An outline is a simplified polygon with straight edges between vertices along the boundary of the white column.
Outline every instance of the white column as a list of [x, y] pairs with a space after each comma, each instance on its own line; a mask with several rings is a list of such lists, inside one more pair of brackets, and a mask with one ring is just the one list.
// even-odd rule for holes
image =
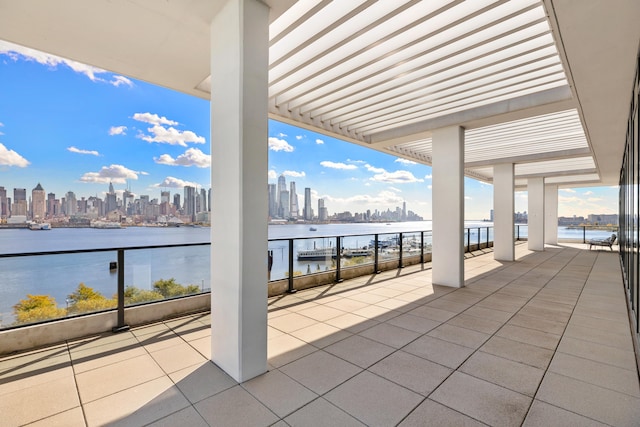
[[501, 261], [514, 261], [514, 164], [500, 164], [494, 166], [493, 175], [494, 175], [493, 182], [494, 186], [493, 191], [494, 225], [494, 259]]
[[211, 24], [211, 67], [212, 73], [211, 110], [212, 204], [211, 249], [211, 274], [212, 360], [237, 381], [245, 381], [267, 371], [267, 213], [268, 121], [268, 7], [258, 0], [228, 0]]
[[544, 240], [545, 244], [558, 245], [558, 186], [555, 184], [546, 184], [544, 192], [545, 202], [545, 213], [544, 236]]
[[544, 217], [545, 213], [544, 204], [545, 200], [544, 193], [544, 178], [532, 178], [528, 180], [527, 190], [528, 188], [528, 249], [535, 251], [544, 251]]
[[432, 172], [432, 213], [433, 227], [432, 236], [433, 241], [432, 254], [432, 280], [434, 284], [456, 287], [464, 287], [464, 251], [463, 240], [464, 218], [464, 129], [457, 126], [434, 130], [432, 136], [433, 151]]

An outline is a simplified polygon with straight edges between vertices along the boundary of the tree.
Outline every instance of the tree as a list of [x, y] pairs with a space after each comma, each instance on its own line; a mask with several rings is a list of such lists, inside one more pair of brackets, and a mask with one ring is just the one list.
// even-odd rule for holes
[[66, 310], [58, 307], [54, 298], [48, 295], [34, 295], [28, 294], [26, 299], [20, 300], [17, 304], [13, 306], [14, 315], [16, 319], [16, 323], [29, 323], [52, 319], [66, 316]]
[[80, 282], [76, 291], [69, 295], [68, 298], [71, 305], [68, 308], [69, 313], [83, 313], [104, 310], [116, 307], [117, 305], [117, 299], [109, 299], [100, 293]]
[[164, 299], [163, 295], [157, 291], [143, 290], [138, 288], [134, 286], [127, 286], [124, 293], [125, 299], [125, 305], [137, 304], [150, 301], [154, 301]]
[[169, 298], [197, 293], [201, 290], [198, 285], [192, 285], [184, 286], [177, 283], [174, 278], [169, 279], [163, 279], [156, 281], [153, 285], [154, 290], [159, 293], [165, 298]]

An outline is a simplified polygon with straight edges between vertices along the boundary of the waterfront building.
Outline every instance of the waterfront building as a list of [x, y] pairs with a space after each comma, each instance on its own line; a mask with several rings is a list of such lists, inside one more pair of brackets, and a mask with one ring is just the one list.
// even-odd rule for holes
[[278, 216], [278, 206], [277, 191], [276, 184], [268, 184], [267, 189], [268, 193], [268, 197], [269, 215], [272, 219]]
[[311, 188], [307, 187], [305, 188], [304, 199], [304, 219], [309, 221], [314, 219], [314, 213], [312, 207]]
[[296, 183], [292, 181], [290, 184], [290, 190], [289, 195], [290, 201], [289, 206], [289, 217], [294, 218], [298, 218], [299, 213], [298, 202], [298, 196], [296, 192]]
[[[278, 178], [277, 189], [277, 204], [278, 202], [277, 211], [277, 216], [283, 219], [283, 213], [284, 209], [283, 202], [285, 200], [282, 196], [282, 192], [287, 191], [286, 180], [285, 176], [281, 174]], [[290, 201], [287, 199], [284, 203], [288, 206]]]
[[318, 201], [318, 220], [323, 222], [328, 220], [329, 215], [328, 214], [328, 210], [326, 206], [325, 208], [325, 200], [321, 197]]
[[11, 215], [25, 216], [25, 218], [28, 214], [28, 207], [26, 197], [26, 188], [14, 188], [14, 193], [13, 202], [11, 210]]
[[189, 218], [192, 223], [195, 219], [196, 197], [196, 188], [191, 186], [185, 186], [183, 190], [184, 192], [184, 205], [183, 207], [184, 215]]
[[55, 198], [55, 193], [48, 193], [47, 196], [47, 203], [46, 216], [51, 218], [59, 214], [59, 202], [60, 201]]
[[[637, 374], [632, 343], [620, 347], [611, 327], [638, 338], [637, 212], [638, 208], [638, 60], [640, 1], [552, 0], [477, 2], [382, 2], [238, 0], [207, 2], [159, 2], [149, 3], [96, 1], [89, 12], [80, 0], [58, 2], [35, 0], [27, 2], [4, 2], [0, 22], [0, 37], [210, 100], [213, 187], [212, 238], [211, 257], [212, 284], [211, 317], [211, 360], [241, 383], [268, 372], [261, 380], [241, 386], [229, 382], [227, 390], [187, 407], [189, 414], [215, 417], [220, 409], [245, 409], [263, 389], [266, 400], [279, 402], [269, 409], [253, 406], [266, 426], [282, 419], [297, 421], [321, 412], [370, 425], [420, 424], [432, 414], [450, 424], [481, 421], [487, 425], [576, 424], [636, 425], [638, 419]], [[495, 241], [492, 279], [472, 283], [486, 306], [507, 306], [509, 323], [483, 334], [448, 324], [441, 328], [424, 319], [417, 324], [437, 328], [418, 340], [411, 330], [397, 334], [398, 325], [366, 330], [362, 334], [394, 345], [390, 347], [358, 335], [343, 339], [330, 350], [362, 367], [334, 383], [335, 388], [297, 403], [279, 392], [284, 389], [297, 398], [311, 393], [279, 370], [293, 371], [291, 354], [336, 359], [324, 370], [305, 360], [323, 378], [336, 371], [337, 358], [290, 335], [276, 365], [267, 363], [268, 340], [264, 258], [267, 251], [265, 182], [267, 178], [269, 117], [432, 166], [433, 255], [429, 279], [435, 289], [465, 287], [463, 232], [465, 176], [494, 185]], [[552, 259], [556, 253], [558, 188], [583, 185], [619, 186], [623, 274], [616, 274], [619, 262], [606, 253], [573, 252], [566, 271], [533, 268], [530, 260]], [[406, 377], [406, 367], [425, 360], [411, 354], [411, 363], [396, 349], [408, 342], [422, 356], [431, 357], [436, 335], [465, 345], [448, 343], [447, 356], [435, 362], [462, 364], [471, 375], [446, 368], [436, 392], [396, 387], [398, 376]], [[527, 188], [528, 238], [525, 260], [514, 255], [514, 191]], [[525, 380], [512, 355], [534, 357], [562, 349], [537, 366], [536, 380]], [[607, 379], [614, 363], [621, 350], [632, 363], [615, 375], [634, 381], [629, 389], [612, 390]], [[483, 377], [486, 364], [519, 372], [509, 384], [496, 385], [505, 375]], [[629, 314], [602, 310], [625, 288], [628, 293]], [[538, 330], [549, 316], [562, 320], [557, 335]], [[567, 354], [594, 340], [600, 341], [597, 361], [592, 353]], [[448, 303], [459, 326], [479, 325]], [[478, 295], [473, 288], [467, 294], [454, 288], [440, 294], [462, 295], [464, 302]], [[547, 317], [527, 324], [516, 312], [521, 309], [530, 315]], [[374, 354], [373, 345], [387, 360], [350, 359]], [[133, 416], [154, 412], [157, 395], [144, 408]], [[313, 216], [305, 192], [304, 218]], [[434, 370], [439, 364], [430, 362], [415, 373]], [[524, 382], [529, 387], [520, 394], [510, 389]], [[100, 402], [111, 411], [119, 407], [111, 400]], [[551, 271], [556, 281], [536, 282]], [[591, 276], [591, 265], [598, 271], [604, 264], [606, 273]], [[573, 299], [566, 311], [557, 299]], [[475, 315], [500, 313], [479, 307]], [[492, 354], [479, 350], [486, 340]], [[118, 396], [129, 404], [132, 393]], [[611, 286], [603, 296], [598, 285]], [[390, 373], [397, 375], [389, 381], [381, 377]], [[167, 391], [176, 384], [167, 378]]]
[[286, 190], [280, 191], [280, 201], [279, 206], [280, 204], [279, 213], [279, 217], [286, 219], [290, 218], [290, 200], [289, 191]]
[[76, 215], [77, 211], [77, 201], [75, 193], [69, 190], [66, 194], [65, 198], [64, 209], [64, 214], [70, 217]]
[[7, 198], [7, 193], [5, 188], [1, 186], [0, 187], [0, 219], [6, 219], [9, 214], [9, 206]]
[[179, 193], [175, 193], [173, 199], [173, 205], [176, 211], [179, 211], [181, 208], [180, 194]]

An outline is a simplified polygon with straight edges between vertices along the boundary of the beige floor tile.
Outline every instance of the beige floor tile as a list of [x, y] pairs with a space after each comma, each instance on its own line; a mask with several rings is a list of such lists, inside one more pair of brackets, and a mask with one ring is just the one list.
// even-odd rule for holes
[[553, 321], [529, 316], [519, 313], [517, 313], [514, 317], [509, 320], [508, 324], [550, 333], [558, 335], [562, 335], [566, 327], [566, 323]]
[[286, 425], [294, 427], [354, 427], [365, 426], [361, 422], [322, 398], [319, 398], [300, 409], [284, 419]]
[[131, 332], [134, 336], [138, 337], [149, 336], [147, 335], [161, 336], [165, 333], [172, 333], [169, 327], [163, 323], [156, 323], [154, 324], [148, 325], [132, 328]]
[[427, 399], [421, 404], [398, 425], [401, 427], [422, 427], [426, 426], [435, 427], [449, 427], [453, 426], [462, 427], [480, 427], [486, 425], [469, 417], [459, 412], [453, 410], [430, 399]]
[[76, 380], [81, 400], [84, 404], [108, 395], [164, 376], [164, 372], [149, 355], [145, 355], [134, 358], [89, 371], [76, 375]]
[[394, 310], [401, 313], [407, 312], [419, 306], [419, 305], [401, 299], [397, 298], [392, 298], [386, 299], [375, 304], [377, 306], [382, 307], [389, 310]]
[[194, 365], [170, 374], [169, 377], [176, 385], [191, 403], [195, 403], [235, 386], [238, 383], [212, 362], [206, 362], [199, 365]]
[[300, 314], [315, 320], [323, 322], [332, 318], [337, 317], [345, 313], [344, 311], [336, 309], [323, 305], [317, 305], [314, 307], [305, 309], [297, 312]]
[[269, 321], [269, 326], [273, 327], [283, 332], [288, 333], [298, 330], [316, 323], [316, 321], [310, 318], [304, 316], [297, 313], [291, 313], [286, 315], [275, 318]]
[[171, 373], [196, 364], [201, 364], [207, 360], [195, 349], [188, 344], [183, 342], [184, 343], [178, 345], [151, 353], [151, 356], [162, 369], [167, 373]]
[[148, 427], [173, 427], [177, 426], [192, 427], [207, 427], [209, 426], [198, 412], [191, 406], [188, 407], [167, 416], [148, 425]]
[[441, 322], [425, 318], [419, 316], [415, 316], [407, 313], [394, 317], [385, 323], [396, 326], [412, 331], [422, 334], [428, 332], [441, 324]]
[[571, 427], [605, 427], [606, 425], [566, 410], [553, 406], [541, 401], [535, 400], [534, 401], [522, 427], [548, 427], [553, 425]]
[[393, 352], [394, 348], [372, 340], [359, 336], [355, 335], [324, 348], [324, 350], [351, 363], [363, 368], [367, 368]]
[[553, 355], [553, 351], [548, 349], [520, 342], [497, 336], [493, 336], [479, 349], [481, 351], [518, 362], [527, 364], [542, 369], [546, 369]]
[[324, 323], [318, 323], [293, 332], [290, 335], [309, 343], [318, 348], [322, 348], [346, 338], [352, 335], [352, 334], [348, 332]]
[[420, 403], [423, 398], [419, 395], [369, 372], [365, 371], [324, 395], [326, 399], [368, 426], [387, 426], [397, 424]]
[[81, 407], [77, 407], [67, 411], [51, 416], [27, 425], [30, 427], [85, 427], [86, 425], [83, 412]]
[[491, 335], [465, 328], [459, 327], [446, 323], [434, 329], [427, 334], [429, 336], [471, 348], [477, 348], [483, 344]]
[[349, 300], [350, 299], [368, 304], [374, 304], [387, 299], [387, 297], [379, 295], [366, 291], [367, 292], [357, 293], [349, 296]]
[[84, 405], [87, 422], [89, 426], [100, 426], [104, 425], [117, 426], [136, 426], [145, 425], [189, 406], [189, 402], [167, 377], [163, 377], [150, 381], [91, 402]]
[[0, 356], [0, 377], [6, 370], [21, 366], [30, 366], [37, 365], [40, 367], [51, 365], [50, 359], [57, 357], [67, 357], [67, 361], [70, 360], [68, 355], [69, 351], [66, 344], [57, 344], [49, 347], [41, 348], [9, 355]]
[[499, 328], [503, 326], [503, 322], [501, 322], [489, 319], [476, 317], [462, 313], [457, 316], [447, 321], [447, 324], [487, 334], [494, 334]]
[[507, 324], [499, 330], [495, 335], [512, 340], [533, 345], [551, 350], [555, 350], [561, 337], [562, 336], [518, 326]]
[[185, 343], [184, 339], [177, 335], [172, 331], [158, 335], [150, 335], [139, 337], [140, 342], [147, 352], [153, 352], [171, 347]]
[[638, 382], [638, 378], [630, 374], [628, 370], [582, 358], [559, 352], [557, 352], [554, 357], [549, 367], [549, 371], [576, 379], [582, 381], [619, 392], [624, 393], [640, 398], [640, 390]]
[[419, 338], [403, 348], [403, 350], [414, 355], [448, 367], [454, 369], [458, 368], [474, 351], [474, 349], [462, 346], [425, 335]]
[[[72, 353], [78, 351], [84, 351], [90, 348], [97, 347], [110, 348], [125, 347], [135, 340], [134, 336], [130, 331], [114, 334], [113, 333], [109, 333], [87, 337], [69, 341], [68, 344], [69, 351]], [[96, 350], [96, 352], [100, 352], [102, 350]]]
[[277, 415], [282, 418], [290, 414], [316, 398], [317, 394], [306, 388], [283, 373], [278, 370], [273, 370], [242, 384], [242, 387]]
[[400, 348], [419, 337], [419, 333], [386, 323], [381, 323], [360, 333], [359, 335], [395, 348]]
[[345, 314], [329, 320], [325, 322], [330, 325], [342, 329], [346, 330], [352, 333], [357, 333], [369, 328], [379, 323], [378, 321], [367, 319], [367, 318], [350, 313]]
[[317, 348], [301, 340], [289, 335], [284, 335], [267, 341], [267, 345], [268, 363], [275, 367], [279, 367], [283, 365], [313, 352], [317, 350]]
[[252, 427], [268, 426], [278, 421], [278, 417], [249, 393], [240, 386], [236, 386], [230, 389], [216, 395], [203, 400], [194, 405], [196, 409], [210, 426], [218, 426], [225, 427], [230, 426], [239, 427], [243, 426]]
[[206, 337], [194, 340], [187, 343], [190, 345], [200, 353], [205, 359], [210, 360], [211, 358], [211, 353], [212, 349], [211, 342], [211, 336], [206, 336]]
[[481, 379], [528, 396], [533, 397], [545, 372], [543, 369], [538, 368], [482, 352], [477, 352], [470, 357], [458, 370]]
[[557, 322], [563, 323], [567, 323], [570, 317], [570, 314], [559, 312], [545, 308], [525, 306], [519, 312], [519, 314], [540, 318]]
[[408, 312], [409, 314], [441, 322], [445, 322], [455, 316], [457, 313], [440, 309], [438, 308], [431, 307], [428, 305], [424, 305], [419, 307]]
[[626, 336], [622, 336], [610, 333], [606, 331], [584, 326], [579, 326], [575, 324], [569, 324], [566, 329], [565, 336], [583, 340], [625, 350], [633, 350], [632, 342]]
[[448, 300], [443, 297], [430, 302], [427, 305], [427, 307], [439, 308], [440, 309], [455, 313], [460, 313], [462, 312], [471, 306], [471, 304], [467, 304]]
[[452, 370], [441, 365], [429, 361], [402, 351], [397, 351], [369, 368], [368, 370], [382, 377], [422, 395], [427, 396], [451, 374]]
[[517, 426], [524, 420], [531, 402], [531, 398], [496, 385], [456, 371], [439, 387], [431, 394], [430, 399], [447, 406], [473, 418], [493, 426]]
[[368, 306], [370, 304], [346, 298], [341, 298], [335, 300], [331, 302], [326, 303], [325, 305], [345, 312], [350, 313]]
[[379, 305], [371, 305], [354, 311], [353, 314], [369, 319], [374, 320], [378, 322], [384, 322], [388, 320], [401, 314], [401, 312], [378, 306]]
[[74, 381], [72, 377], [64, 377], [13, 392], [2, 395], [0, 399], [0, 423], [9, 426], [22, 425], [61, 413], [80, 406], [79, 400]]
[[513, 314], [508, 312], [501, 311], [475, 305], [466, 310], [464, 314], [475, 317], [492, 320], [504, 323], [511, 318]]
[[622, 322], [596, 318], [577, 314], [574, 314], [571, 318], [569, 324], [602, 330], [615, 334], [629, 337], [631, 332], [629, 324]]
[[564, 336], [560, 342], [557, 351], [595, 361], [615, 366], [634, 372], [637, 370], [635, 355], [633, 351], [620, 349], [600, 344]]
[[5, 373], [0, 375], [0, 396], [10, 393], [47, 383], [58, 379], [69, 378], [73, 378], [74, 373], [68, 357], [61, 357], [57, 356], [48, 360], [53, 363], [45, 365], [43, 361], [37, 362], [32, 365], [31, 364], [14, 366], [15, 367], [6, 370]]
[[640, 399], [557, 374], [549, 371], [544, 378], [535, 398], [567, 410], [604, 423], [617, 426], [637, 426], [640, 419]]

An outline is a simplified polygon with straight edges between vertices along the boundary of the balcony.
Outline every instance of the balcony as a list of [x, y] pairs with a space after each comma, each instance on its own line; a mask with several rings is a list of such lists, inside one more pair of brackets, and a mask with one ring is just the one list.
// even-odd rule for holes
[[492, 254], [470, 253], [465, 262], [466, 288], [455, 289], [431, 285], [431, 270], [415, 265], [269, 299], [268, 348], [270, 372], [240, 385], [211, 363], [210, 319], [207, 312], [135, 328], [128, 332], [83, 338], [0, 359], [0, 409], [3, 424], [10, 425], [218, 425], [527, 425], [636, 425], [640, 417], [640, 393], [637, 367], [617, 252], [584, 250], [584, 245], [549, 247], [543, 252], [529, 252], [524, 245], [516, 245], [517, 263], [494, 262]]

